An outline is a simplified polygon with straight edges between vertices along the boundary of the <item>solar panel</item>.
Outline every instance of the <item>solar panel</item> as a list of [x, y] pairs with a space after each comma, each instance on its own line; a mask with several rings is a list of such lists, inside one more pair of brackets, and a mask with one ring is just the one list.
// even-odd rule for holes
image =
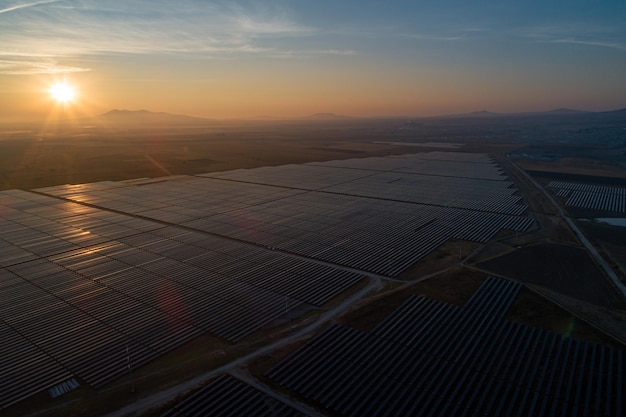
[[564, 197], [568, 197], [566, 203], [567, 206], [597, 210], [619, 212], [626, 212], [626, 188], [585, 184], [572, 182], [552, 181], [547, 185], [557, 196]]
[[398, 415], [443, 415], [447, 416], [476, 415], [494, 416], [513, 415], [551, 416], [556, 415], [619, 415], [623, 407], [621, 385], [623, 351], [596, 344], [581, 342], [539, 329], [504, 320], [502, 316], [515, 297], [520, 285], [491, 277], [462, 308], [421, 297], [411, 297], [369, 333], [339, 325], [333, 325], [279, 362], [266, 373], [267, 377], [332, 413], [351, 416]]
[[211, 380], [203, 387], [184, 400], [178, 402], [160, 416], [165, 417], [200, 417], [208, 415], [215, 416], [258, 416], [295, 417], [304, 415], [280, 401], [229, 375], [221, 374]]

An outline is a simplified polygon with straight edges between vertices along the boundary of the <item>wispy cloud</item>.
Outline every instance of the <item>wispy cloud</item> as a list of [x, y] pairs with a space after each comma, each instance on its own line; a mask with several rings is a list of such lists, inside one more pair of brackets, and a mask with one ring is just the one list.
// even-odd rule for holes
[[449, 36], [445, 36], [430, 34], [422, 34], [412, 33], [403, 35], [403, 37], [411, 39], [419, 40], [436, 41], [456, 41], [460, 40], [465, 39], [464, 35]]
[[556, 39], [547, 41], [545, 41], [551, 43], [572, 44], [597, 47], [616, 49], [621, 50], [626, 50], [626, 45], [618, 43], [612, 42], [595, 41], [591, 41], [572, 39]]
[[0, 74], [11, 75], [51, 74], [63, 73], [80, 72], [90, 71], [90, 68], [85, 68], [61, 65], [57, 62], [53, 60], [44, 61], [38, 60], [12, 60], [0, 59]]
[[32, 2], [28, 3], [16, 4], [10, 6], [6, 6], [2, 9], [0, 9], [0, 14], [15, 11], [21, 9], [29, 8], [35, 6], [52, 3], [56, 3], [62, 0], [43, 0], [41, 1]]
[[466, 27], [464, 28], [457, 28], [446, 31], [429, 32], [419, 33], [405, 33], [401, 35], [403, 37], [417, 40], [434, 41], [449, 42], [473, 39], [485, 33], [489, 32], [489, 30], [485, 28], [475, 27]]
[[329, 49], [319, 50], [301, 50], [303, 49], [295, 50], [281, 50], [277, 49], [272, 51], [267, 55], [273, 58], [292, 58], [309, 59], [318, 57], [323, 56], [333, 56], [344, 57], [349, 56], [356, 55], [356, 51], [352, 50]]
[[[50, 0], [17, 4], [2, 9], [0, 13], [15, 12], [10, 19], [0, 15], [0, 59], [4, 64], [4, 74], [10, 73], [5, 68], [10, 65], [12, 73], [34, 73], [85, 70], [62, 65], [66, 60], [77, 57], [92, 57], [105, 54], [185, 54], [200, 58], [258, 54], [273, 56], [285, 48], [280, 41], [315, 35], [316, 29], [297, 22], [286, 9], [277, 6], [247, 7], [231, 3], [203, 2], [188, 0], [173, 2], [162, 0], [111, 0], [106, 2], [83, 0]], [[289, 54], [295, 55], [299, 53], [307, 55], [324, 53], [320, 50], [294, 52], [291, 48], [287, 48]], [[347, 55], [354, 53], [329, 48], [325, 53], [332, 55]], [[16, 59], [24, 56], [32, 59]], [[51, 65], [51, 60], [59, 64]]]
[[346, 50], [330, 49], [327, 49], [323, 50], [316, 50], [308, 51], [308, 53], [320, 55], [329, 55], [348, 56], [355, 55], [357, 51], [351, 50]]
[[626, 34], [623, 28], [618, 28], [607, 26], [571, 25], [553, 25], [555, 26], [532, 27], [521, 30], [518, 35], [522, 37], [543, 43], [568, 44], [605, 48], [620, 50], [626, 50]]

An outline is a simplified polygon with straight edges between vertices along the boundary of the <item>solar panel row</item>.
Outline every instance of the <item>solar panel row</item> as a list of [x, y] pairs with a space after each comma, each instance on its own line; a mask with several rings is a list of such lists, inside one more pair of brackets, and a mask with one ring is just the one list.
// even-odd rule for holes
[[339, 167], [380, 171], [386, 171], [403, 172], [432, 175], [440, 175], [450, 177], [461, 177], [479, 179], [487, 179], [501, 181], [507, 178], [501, 169], [496, 167], [492, 158], [484, 154], [449, 152], [429, 152], [422, 153], [382, 157], [364, 158], [310, 163], [306, 165], [333, 167]]
[[[491, 164], [494, 162], [492, 157], [488, 155], [475, 153], [455, 152], [437, 151], [433, 151], [427, 153], [409, 154], [408, 157], [419, 159], [446, 161], [469, 162]], [[401, 155], [396, 157], [405, 158]]]
[[369, 170], [351, 169], [339, 166], [335, 167], [331, 166], [327, 167], [308, 164], [302, 165], [287, 165], [271, 167], [262, 167], [253, 169], [239, 170], [201, 174], [201, 178], [230, 180], [231, 182], [248, 184], [248, 187], [262, 185], [279, 187], [297, 190], [307, 190], [311, 191], [323, 189], [344, 182], [348, 182], [372, 176], [373, 172]]
[[497, 213], [518, 215], [524, 212], [526, 206], [520, 205], [521, 197], [513, 195], [516, 189], [510, 188], [511, 182], [481, 181], [469, 178], [453, 178], [425, 175], [409, 175], [385, 172], [372, 177], [364, 178], [324, 188], [325, 192], [414, 203], [451, 207]]
[[555, 181], [551, 181], [548, 185], [548, 187], [556, 189], [561, 189], [575, 191], [591, 192], [592, 193], [609, 194], [626, 195], [626, 188], [621, 187], [607, 186], [588, 184], [573, 182]]
[[626, 195], [592, 193], [588, 192], [574, 191], [570, 193], [570, 194], [566, 204], [568, 206], [598, 210], [618, 212], [626, 212]]
[[626, 188], [594, 185], [569, 182], [556, 181], [552, 181], [547, 185], [558, 197], [568, 197], [566, 204], [567, 206], [597, 210], [619, 212], [626, 212]]
[[517, 294], [518, 286], [490, 280], [463, 309], [420, 297], [411, 298], [369, 334], [339, 325], [334, 325], [283, 360], [267, 372], [268, 377], [339, 415], [363, 416], [370, 415], [426, 415], [449, 416], [472, 415], [498, 416], [519, 415], [548, 416], [621, 415], [623, 410], [623, 351], [566, 338], [560, 335], [508, 321], [501, 318]]
[[570, 195], [571, 191], [572, 190], [564, 189], [554, 189], [555, 192], [557, 197], [567, 197]]
[[213, 173], [202, 175], [213, 178], [221, 178], [246, 182], [310, 190], [318, 190], [345, 182], [372, 176], [373, 172], [394, 172], [412, 174], [494, 180], [501, 181], [506, 179], [501, 169], [495, 167], [493, 161], [484, 154], [465, 154], [472, 156], [466, 157], [459, 153], [444, 153], [432, 152], [426, 154], [404, 155], [400, 156], [351, 159], [338, 161], [317, 162], [300, 165], [288, 165], [276, 167], [264, 167], [251, 170], [237, 170], [220, 173]]
[[[95, 318], [72, 302], [72, 293], [65, 299], [41, 287], [22, 278], [19, 282], [7, 288], [0, 294], [1, 302], [0, 318], [17, 333], [55, 362], [90, 384], [95, 386], [118, 377], [126, 371], [125, 349], [128, 345], [136, 365], [144, 363], [156, 357], [154, 352], [146, 346], [139, 343], [133, 336], [127, 335], [100, 319]], [[12, 274], [5, 270], [3, 275]], [[11, 402], [12, 398], [8, 397], [7, 402]], [[18, 375], [22, 380], [25, 375]], [[7, 393], [2, 392], [3, 399]]]
[[0, 366], [0, 373], [2, 377], [0, 381], [0, 410], [32, 395], [32, 393], [42, 391], [71, 378], [71, 373], [60, 365], [21, 335], [16, 331], [0, 320]]
[[508, 178], [501, 169], [494, 169], [484, 162], [481, 167], [478, 163], [472, 162], [436, 160], [424, 161], [418, 165], [413, 165], [409, 167], [397, 169], [396, 172], [404, 172], [416, 174], [435, 175], [460, 177], [499, 181], [503, 181]]
[[522, 286], [517, 283], [492, 277], [488, 277], [483, 283], [478, 290], [474, 292], [463, 308], [479, 310], [487, 314], [502, 318], [506, 315]]
[[295, 417], [303, 415], [292, 408], [230, 375], [222, 374], [213, 379], [206, 385], [189, 397], [178, 403], [161, 415], [161, 417], [203, 417], [208, 415], [218, 417], [243, 416], [251, 416]]

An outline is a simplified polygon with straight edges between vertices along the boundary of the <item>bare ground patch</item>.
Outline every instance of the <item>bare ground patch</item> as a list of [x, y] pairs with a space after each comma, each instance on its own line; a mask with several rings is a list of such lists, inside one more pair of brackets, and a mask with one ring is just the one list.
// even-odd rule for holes
[[615, 289], [611, 286], [598, 269], [585, 250], [580, 248], [556, 244], [543, 243], [522, 248], [508, 254], [477, 264], [476, 267], [505, 277], [509, 277], [522, 282], [539, 285], [571, 297], [594, 304], [610, 307], [623, 307], [624, 303]]

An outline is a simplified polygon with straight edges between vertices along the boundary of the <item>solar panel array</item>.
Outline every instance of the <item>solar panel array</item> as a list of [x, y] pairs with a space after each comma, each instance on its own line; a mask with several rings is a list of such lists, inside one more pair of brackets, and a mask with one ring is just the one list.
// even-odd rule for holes
[[367, 158], [309, 164], [301, 166], [291, 165], [276, 167], [267, 167], [251, 170], [240, 170], [207, 174], [202, 176], [260, 184], [328, 192], [356, 196], [452, 207], [515, 215], [522, 214], [526, 207], [520, 204], [521, 197], [513, 195], [515, 191], [495, 163], [429, 160], [418, 157], [406, 156], [402, 158]]
[[0, 365], [3, 375], [0, 404], [2, 408], [49, 388], [58, 393], [77, 383], [100, 387], [127, 372], [128, 359], [137, 368], [205, 332], [233, 343], [269, 325], [321, 306], [366, 278], [353, 269], [395, 276], [451, 238], [485, 242], [503, 229], [522, 231], [529, 227], [533, 219], [517, 215], [526, 209], [498, 166], [487, 155], [434, 152], [427, 154], [231, 171], [194, 177], [182, 176], [49, 187], [31, 192], [12, 190], [0, 192], [0, 331], [2, 338]]
[[216, 417], [249, 416], [296, 417], [304, 415], [294, 409], [232, 376], [226, 374], [222, 374], [212, 379], [209, 383], [189, 397], [178, 403], [161, 415], [161, 417], [199, 417], [212, 416]]
[[[489, 155], [476, 153], [454, 152], [438, 151], [433, 151], [433, 152], [413, 154], [409, 154], [408, 157], [419, 159], [442, 161], [474, 162], [475, 163], [492, 163], [493, 159]], [[399, 156], [392, 156], [395, 157], [405, 158], [404, 154]]]
[[626, 213], [626, 188], [585, 184], [570, 182], [552, 181], [547, 185], [558, 197], [567, 197], [566, 206], [596, 210], [619, 212]]
[[505, 320], [504, 316], [519, 290], [520, 285], [490, 277], [463, 308], [422, 297], [412, 297], [369, 333], [339, 325], [332, 326], [270, 369], [266, 376], [336, 415], [351, 416], [387, 416], [396, 415], [463, 416], [615, 416], [623, 415], [624, 352], [601, 345], [577, 341], [557, 334]]
[[[487, 155], [483, 154], [444, 152], [423, 153], [379, 158], [356, 159], [337, 161], [331, 161], [319, 163], [311, 163], [309, 165], [347, 167], [361, 169], [368, 169], [409, 173], [450, 177], [459, 177], [503, 181], [508, 178], [499, 167], [494, 168], [494, 160]], [[405, 165], [399, 166], [397, 160], [402, 160]]]
[[229, 341], [236, 341], [278, 319], [285, 321], [291, 310], [301, 306], [319, 306], [363, 279], [362, 275], [226, 239], [113, 212], [109, 212], [28, 192], [14, 190], [0, 193], [0, 326], [2, 337], [0, 364], [3, 374], [0, 407], [6, 407], [22, 399], [76, 377], [84, 383], [97, 388], [127, 372], [127, 347], [133, 368], [145, 364], [205, 331]]
[[[0, 321], [0, 368], [0, 388], [1, 396], [0, 409], [30, 396], [35, 393], [70, 379], [71, 373], [10, 327], [5, 322]], [[4, 284], [0, 289], [4, 293]]]
[[204, 174], [197, 177], [180, 176], [135, 184], [128, 182], [116, 183], [109, 188], [100, 182], [92, 190], [87, 185], [50, 187], [38, 191], [66, 199], [215, 234], [362, 270], [395, 277], [451, 238], [486, 242], [502, 230], [526, 231], [533, 221], [530, 217], [520, 216], [526, 209], [511, 182], [507, 181], [500, 168], [486, 155], [433, 152], [414, 156], [358, 159], [301, 165], [290, 165]]

